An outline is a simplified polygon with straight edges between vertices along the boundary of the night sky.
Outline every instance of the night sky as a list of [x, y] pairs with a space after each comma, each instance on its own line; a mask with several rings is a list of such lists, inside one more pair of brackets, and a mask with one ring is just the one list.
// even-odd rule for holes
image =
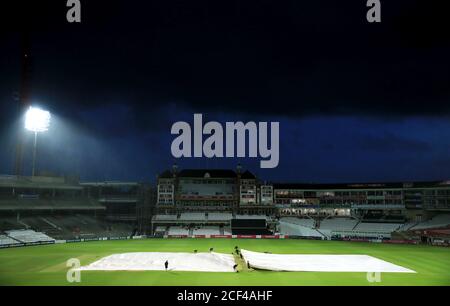
[[[12, 174], [17, 133], [21, 126], [18, 97], [21, 75], [21, 36], [26, 31], [30, 32], [32, 60], [30, 102], [52, 111], [52, 124], [48, 132], [39, 134], [37, 169], [63, 175], [79, 175], [82, 180], [123, 180], [154, 181], [156, 174], [170, 167], [175, 162], [182, 168], [234, 168], [240, 163], [263, 179], [275, 181], [320, 182], [401, 181], [450, 179], [450, 26], [446, 1], [382, 0], [382, 23], [371, 24], [366, 21], [366, 0], [254, 1], [105, 1], [81, 0], [82, 24], [69, 24], [66, 20], [66, 0], [47, 1], [2, 1], [0, 14], [0, 174]], [[259, 158], [175, 159], [171, 156], [170, 145], [175, 136], [170, 134], [170, 126], [179, 119], [192, 123], [195, 112], [204, 114], [204, 121], [280, 121], [280, 163], [276, 169], [259, 169]], [[25, 132], [24, 163], [25, 174], [31, 174], [32, 134]]]

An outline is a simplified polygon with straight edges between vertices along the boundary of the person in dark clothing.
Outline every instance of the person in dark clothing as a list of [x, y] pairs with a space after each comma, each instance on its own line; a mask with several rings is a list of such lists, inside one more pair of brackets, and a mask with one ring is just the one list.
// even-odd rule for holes
[[164, 264], [165, 265], [165, 269], [167, 272], [168, 268], [169, 263], [167, 259]]

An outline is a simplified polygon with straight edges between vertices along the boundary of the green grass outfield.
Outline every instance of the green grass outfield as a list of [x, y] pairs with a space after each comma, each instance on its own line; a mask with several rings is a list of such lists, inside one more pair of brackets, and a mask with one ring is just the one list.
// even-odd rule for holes
[[[0, 249], [0, 285], [175, 285], [211, 285], [215, 286], [278, 285], [450, 285], [450, 248], [408, 245], [396, 245], [356, 242], [298, 240], [246, 239], [146, 239], [144, 240], [106, 241], [48, 245], [5, 249]], [[397, 273], [382, 273], [380, 283], [368, 283], [365, 273], [288, 272], [252, 271], [237, 273], [195, 272], [135, 271], [82, 271], [81, 276], [81, 283], [67, 283], [66, 278], [67, 269], [66, 261], [71, 258], [79, 258], [83, 266], [113, 253], [156, 251], [163, 252], [191, 252], [195, 249], [207, 252], [211, 246], [216, 252], [231, 253], [236, 245], [241, 248], [254, 251], [278, 253], [329, 254], [359, 254], [370, 255], [389, 262], [414, 270], [417, 274]]]

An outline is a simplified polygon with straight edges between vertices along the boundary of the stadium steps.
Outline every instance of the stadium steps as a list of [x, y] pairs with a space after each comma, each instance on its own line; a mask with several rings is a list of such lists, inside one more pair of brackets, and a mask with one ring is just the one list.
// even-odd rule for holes
[[17, 243], [21, 243], [23, 242], [15, 238], [8, 235], [7, 236], [7, 237], [17, 242]]
[[317, 229], [317, 221], [312, 217], [308, 215], [305, 216], [313, 221], [313, 223], [312, 228], [315, 229]]
[[54, 229], [56, 229], [60, 231], [63, 230], [55, 224], [51, 222], [47, 219], [43, 217], [42, 216], [41, 220], [49, 225]]
[[317, 228], [314, 228], [314, 230], [315, 230], [325, 238], [327, 239], [330, 238], [321, 231]]
[[358, 221], [352, 229], [352, 231], [354, 231], [362, 221], [358, 220]]
[[78, 221], [84, 225], [88, 225], [88, 222], [83, 218], [85, 217], [79, 214], [76, 214], [76, 217], [80, 220]]
[[17, 223], [17, 218], [12, 218], [1, 218], [0, 221], [0, 232], [1, 232], [13, 229], [22, 229], [25, 227], [21, 224]]
[[23, 226], [27, 229], [31, 228], [31, 226], [27, 224], [20, 220], [17, 220], [17, 224], [18, 223]]

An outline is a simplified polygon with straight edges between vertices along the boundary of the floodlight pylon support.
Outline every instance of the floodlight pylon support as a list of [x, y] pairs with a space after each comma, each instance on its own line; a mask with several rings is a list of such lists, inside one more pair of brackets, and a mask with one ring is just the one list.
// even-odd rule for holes
[[32, 177], [36, 176], [35, 175], [35, 170], [36, 158], [37, 142], [37, 131], [35, 131], [34, 134], [34, 143], [33, 150], [32, 167]]

